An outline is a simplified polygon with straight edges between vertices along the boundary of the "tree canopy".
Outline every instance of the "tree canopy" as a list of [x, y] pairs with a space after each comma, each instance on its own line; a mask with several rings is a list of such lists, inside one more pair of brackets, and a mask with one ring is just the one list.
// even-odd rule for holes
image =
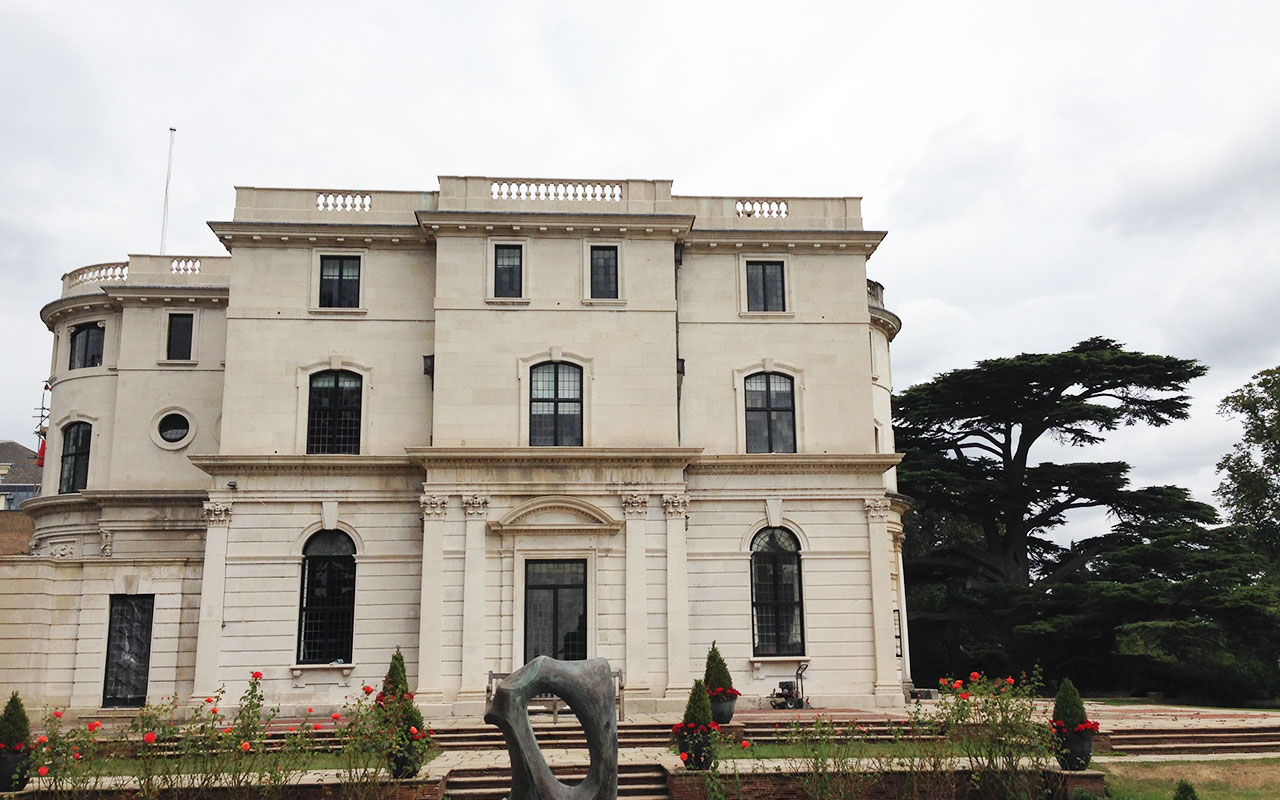
[[1219, 413], [1242, 421], [1244, 428], [1243, 439], [1216, 465], [1224, 480], [1215, 494], [1222, 502], [1232, 522], [1264, 531], [1275, 532], [1280, 529], [1280, 367], [1260, 372], [1241, 388], [1227, 396], [1219, 405]]

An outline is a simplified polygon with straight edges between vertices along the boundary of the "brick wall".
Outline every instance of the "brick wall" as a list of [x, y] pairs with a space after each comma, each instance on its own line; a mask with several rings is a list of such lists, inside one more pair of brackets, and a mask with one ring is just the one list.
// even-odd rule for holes
[[[731, 773], [720, 773], [723, 794], [729, 800], [808, 800], [802, 781], [794, 775], [771, 773], [736, 775]], [[1056, 769], [1046, 769], [1044, 775], [1053, 800], [1068, 800], [1075, 789], [1084, 789], [1099, 797], [1105, 794], [1104, 774], [1097, 771], [1064, 772]], [[707, 773], [678, 771], [668, 773], [668, 789], [672, 800], [708, 800]], [[921, 798], [932, 800], [965, 800], [969, 783], [968, 770], [958, 770], [951, 776], [950, 787], [945, 779], [934, 781], [928, 789], [918, 784], [916, 790]], [[908, 790], [908, 775], [904, 773], [885, 773], [875, 784], [864, 787], [860, 800], [897, 800], [911, 796]]]
[[0, 512], [0, 556], [26, 554], [33, 529], [33, 522], [30, 516], [20, 510], [5, 510]]

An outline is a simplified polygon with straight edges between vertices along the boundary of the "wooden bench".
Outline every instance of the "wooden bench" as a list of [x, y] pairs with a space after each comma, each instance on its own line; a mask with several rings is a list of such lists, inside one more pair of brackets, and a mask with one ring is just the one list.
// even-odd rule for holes
[[[553, 717], [553, 723], [558, 723], [558, 717], [561, 710], [568, 709], [569, 705], [562, 699], [553, 694], [548, 693], [534, 696], [529, 703], [529, 708], [549, 711]], [[617, 717], [620, 722], [625, 716], [625, 684], [622, 670], [615, 670], [611, 673], [613, 678], [615, 706], [617, 710]], [[512, 673], [489, 671], [486, 692], [486, 706], [491, 702], [498, 683], [508, 677]]]

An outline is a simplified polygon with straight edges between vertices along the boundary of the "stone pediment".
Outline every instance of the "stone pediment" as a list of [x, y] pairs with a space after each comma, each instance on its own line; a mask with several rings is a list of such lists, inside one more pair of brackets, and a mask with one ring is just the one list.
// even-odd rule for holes
[[613, 533], [621, 529], [623, 523], [614, 519], [606, 512], [585, 500], [564, 496], [547, 496], [525, 502], [510, 511], [499, 520], [489, 523], [494, 532], [548, 533], [555, 532]]

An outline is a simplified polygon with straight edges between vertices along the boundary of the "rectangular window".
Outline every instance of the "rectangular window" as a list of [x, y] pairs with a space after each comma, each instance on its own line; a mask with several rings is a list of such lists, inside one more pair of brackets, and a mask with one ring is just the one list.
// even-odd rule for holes
[[783, 263], [779, 261], [748, 261], [746, 265], [747, 277], [747, 310], [751, 312], [778, 312], [785, 311], [785, 289]]
[[76, 369], [100, 366], [103, 360], [104, 328], [101, 322], [91, 322], [73, 327], [70, 342], [70, 350], [69, 369]]
[[168, 332], [166, 354], [166, 360], [190, 360], [192, 353], [192, 341], [194, 314], [171, 314], [168, 318]]
[[522, 298], [522, 245], [495, 245], [494, 297], [501, 298]]
[[320, 277], [319, 306], [323, 308], [359, 308], [359, 296], [361, 258], [357, 255], [321, 255], [320, 260]]
[[525, 663], [540, 655], [562, 660], [584, 660], [587, 656], [587, 588], [585, 560], [531, 560], [526, 562], [525, 599]]
[[590, 246], [590, 263], [591, 299], [618, 299], [619, 295], [618, 276], [618, 246]]
[[111, 595], [107, 639], [107, 657], [104, 682], [103, 707], [142, 707], [145, 703], [147, 694], [155, 595]]

